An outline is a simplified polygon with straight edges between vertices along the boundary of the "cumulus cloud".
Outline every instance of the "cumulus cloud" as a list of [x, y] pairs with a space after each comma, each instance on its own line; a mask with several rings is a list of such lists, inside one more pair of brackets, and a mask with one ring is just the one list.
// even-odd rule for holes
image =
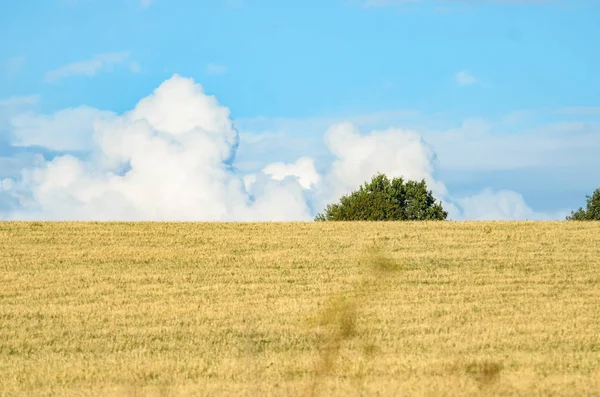
[[487, 189], [480, 193], [472, 196], [459, 199], [458, 201], [462, 208], [464, 217], [468, 219], [479, 220], [503, 220], [526, 219], [534, 219], [534, 212], [527, 205], [521, 195], [515, 192], [502, 190], [498, 191], [494, 191], [491, 189]]
[[29, 96], [12, 97], [4, 99], [0, 99], [0, 134], [8, 132], [10, 128], [11, 119], [16, 115], [26, 111], [35, 106], [39, 101], [39, 96], [33, 95]]
[[7, 178], [0, 180], [0, 191], [4, 190], [8, 191], [9, 190], [13, 187], [14, 183], [15, 182], [11, 179]]
[[98, 54], [94, 56], [90, 59], [76, 62], [65, 65], [53, 70], [46, 72], [45, 77], [46, 81], [52, 83], [73, 76], [86, 76], [90, 77], [95, 75], [101, 71], [111, 71], [117, 66], [121, 66], [128, 67], [132, 72], [137, 73], [140, 68], [138, 63], [130, 60], [131, 53], [128, 51], [121, 52]]
[[519, 131], [519, 135], [511, 132], [506, 126], [494, 126], [483, 119], [467, 119], [459, 127], [447, 130], [423, 132], [424, 137], [436, 148], [436, 152], [445, 169], [453, 172], [474, 171], [474, 165], [478, 166], [475, 171], [496, 171], [539, 168], [546, 169], [561, 167], [577, 167], [582, 169], [599, 166], [597, 153], [600, 148], [600, 123], [588, 122], [557, 122]]
[[323, 139], [332, 159], [327, 169], [319, 174], [311, 157], [301, 157], [291, 163], [277, 162], [262, 167], [259, 172], [243, 175], [236, 167], [235, 160], [240, 137], [233, 126], [229, 111], [192, 80], [174, 75], [128, 112], [118, 115], [85, 107], [65, 110], [50, 116], [29, 115], [14, 122], [18, 142], [37, 145], [58, 150], [90, 149], [90, 155], [83, 159], [68, 155], [61, 155], [49, 161], [42, 159], [22, 170], [18, 178], [2, 178], [2, 190], [19, 202], [19, 207], [3, 216], [12, 219], [86, 220], [192, 220], [215, 221], [264, 221], [309, 220], [327, 204], [350, 192], [379, 172], [395, 177], [418, 180], [425, 179], [436, 197], [443, 200], [453, 219], [513, 219], [536, 216], [517, 193], [485, 191], [472, 197], [453, 199], [443, 183], [435, 178], [436, 154], [417, 131], [394, 128], [361, 133], [353, 123], [338, 123], [328, 129]]
[[279, 182], [271, 178], [260, 186], [260, 195], [251, 196], [246, 190], [242, 179], [231, 167], [238, 140], [237, 132], [233, 129], [228, 109], [220, 105], [214, 97], [204, 94], [202, 87], [189, 80], [176, 75], [157, 88], [153, 94], [141, 100], [133, 110], [122, 115], [97, 121], [93, 127], [94, 153], [84, 161], [69, 155], [57, 157], [40, 167], [23, 170], [19, 183], [10, 189], [28, 197], [21, 200], [22, 209], [12, 213], [10, 217], [22, 219], [87, 219], [108, 220], [112, 219], [195, 220], [267, 220], [310, 219], [310, 213], [302, 194], [302, 187], [295, 181]]
[[348, 193], [378, 172], [384, 173], [390, 177], [402, 177], [415, 180], [425, 179], [429, 186], [438, 197], [446, 195], [445, 185], [433, 178], [435, 155], [433, 151], [422, 139], [419, 133], [414, 131], [398, 129], [376, 130], [364, 135], [351, 123], [341, 123], [331, 127], [325, 134], [325, 142], [330, 151], [335, 157], [329, 173], [325, 178], [323, 185], [323, 190], [328, 190], [327, 195], [330, 200]]
[[35, 153], [26, 153], [18, 153], [11, 156], [0, 156], [0, 179], [8, 179], [8, 178], [19, 174], [22, 170], [34, 167], [43, 166], [45, 160], [42, 155]]
[[475, 195], [458, 199], [457, 202], [462, 210], [462, 216], [464, 219], [475, 220], [538, 220], [563, 219], [569, 212], [561, 212], [554, 214], [548, 214], [533, 211], [526, 203], [522, 195], [516, 192], [508, 190], [503, 190], [495, 191], [491, 189], [487, 189]]
[[10, 120], [13, 146], [39, 146], [58, 151], [79, 151], [92, 149], [93, 124], [97, 121], [112, 117], [113, 113], [99, 110], [85, 106], [75, 108], [65, 109], [51, 115], [40, 115], [30, 112], [17, 115]]
[[319, 175], [315, 169], [313, 159], [306, 157], [302, 157], [292, 164], [286, 164], [281, 162], [270, 164], [261, 171], [275, 180], [282, 180], [288, 177], [294, 177], [303, 188], [310, 189], [319, 182]]

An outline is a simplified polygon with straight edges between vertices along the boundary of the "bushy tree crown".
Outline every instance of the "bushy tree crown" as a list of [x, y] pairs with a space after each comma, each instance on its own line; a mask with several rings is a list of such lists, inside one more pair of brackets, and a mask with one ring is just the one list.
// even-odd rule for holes
[[317, 214], [315, 221], [398, 221], [421, 220], [445, 220], [448, 214], [428, 190], [424, 179], [419, 182], [410, 180], [406, 182], [401, 178], [394, 178], [390, 180], [385, 174], [379, 174], [373, 177], [371, 181], [364, 184], [357, 190], [341, 198], [339, 203], [328, 205], [324, 212]]
[[600, 187], [594, 191], [592, 195], [586, 195], [587, 200], [587, 204], [586, 209], [580, 207], [577, 211], [571, 212], [571, 215], [567, 216], [567, 220], [585, 221], [589, 221], [594, 220], [600, 221]]

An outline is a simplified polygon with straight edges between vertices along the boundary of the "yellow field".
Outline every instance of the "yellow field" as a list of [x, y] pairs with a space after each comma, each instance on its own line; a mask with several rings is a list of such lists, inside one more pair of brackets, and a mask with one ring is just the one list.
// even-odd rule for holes
[[392, 396], [447, 395], [600, 396], [600, 223], [306, 223], [266, 224], [128, 223], [4, 223], [0, 224], [0, 396]]

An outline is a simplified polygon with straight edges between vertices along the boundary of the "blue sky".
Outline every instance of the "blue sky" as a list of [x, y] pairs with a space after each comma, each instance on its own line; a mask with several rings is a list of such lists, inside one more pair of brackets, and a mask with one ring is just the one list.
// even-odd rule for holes
[[[292, 2], [237, 0], [190, 1], [186, 0], [34, 0], [17, 2], [0, 0], [0, 179], [4, 178], [4, 190], [0, 190], [0, 209], [4, 217], [61, 217], [39, 197], [40, 185], [23, 184], [24, 171], [46, 167], [57, 157], [69, 154], [85, 163], [99, 150], [94, 144], [94, 119], [122, 116], [175, 74], [192, 79], [230, 111], [230, 119], [240, 136], [235, 165], [240, 176], [259, 172], [270, 163], [293, 164], [299, 157], [311, 157], [320, 176], [332, 172], [336, 151], [327, 145], [324, 133], [335, 124], [349, 120], [363, 134], [392, 128], [415, 131], [432, 151], [430, 177], [444, 184], [448, 200], [456, 203], [461, 219], [488, 211], [482, 218], [558, 218], [584, 203], [585, 195], [600, 186], [600, 56], [600, 4], [592, 1], [333, 0]], [[474, 212], [461, 207], [469, 197], [480, 197], [483, 192], [492, 192], [499, 204], [492, 209], [481, 208]], [[520, 197], [517, 205], [498, 193], [511, 191]]]

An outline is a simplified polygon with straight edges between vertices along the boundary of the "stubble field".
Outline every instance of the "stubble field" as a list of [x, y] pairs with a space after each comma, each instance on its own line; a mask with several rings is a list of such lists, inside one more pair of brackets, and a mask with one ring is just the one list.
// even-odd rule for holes
[[0, 224], [0, 396], [431, 396], [480, 395], [567, 396], [600, 395], [600, 223], [533, 222], [489, 223], [297, 223], [275, 224], [148, 223], [38, 223], [4, 222]]

